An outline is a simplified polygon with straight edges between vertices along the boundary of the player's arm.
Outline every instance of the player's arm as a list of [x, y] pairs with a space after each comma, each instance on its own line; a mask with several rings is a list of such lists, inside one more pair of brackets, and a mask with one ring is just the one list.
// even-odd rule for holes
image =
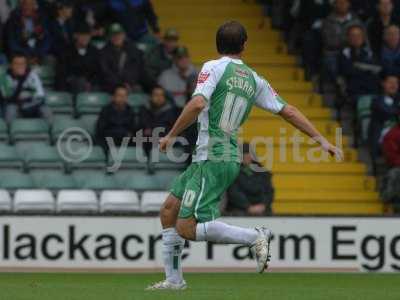
[[206, 102], [203, 96], [197, 95], [192, 98], [184, 108], [182, 112], [178, 118], [170, 132], [166, 136], [160, 140], [160, 150], [165, 152], [168, 146], [172, 143], [175, 138], [196, 121], [199, 115], [206, 105]]
[[326, 139], [315, 127], [297, 108], [291, 105], [286, 104], [280, 111], [278, 114], [285, 120], [304, 133], [320, 144], [325, 151], [329, 152], [332, 156], [336, 156], [338, 159], [342, 159], [343, 155], [342, 151], [338, 148], [329, 143]]

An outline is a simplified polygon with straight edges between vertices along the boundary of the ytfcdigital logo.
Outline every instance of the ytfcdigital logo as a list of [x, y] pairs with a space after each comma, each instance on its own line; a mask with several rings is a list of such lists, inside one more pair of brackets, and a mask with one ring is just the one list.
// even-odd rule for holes
[[[320, 141], [305, 136], [297, 130], [289, 134], [286, 128], [281, 128], [279, 137], [263, 137], [257, 136], [247, 141], [250, 146], [250, 154], [253, 160], [259, 162], [268, 170], [272, 169], [273, 165], [278, 162], [284, 163], [287, 162], [302, 163], [306, 162], [317, 163], [326, 162], [330, 161], [330, 156], [319, 144]], [[107, 172], [116, 172], [120, 168], [130, 146], [135, 145], [134, 160], [139, 163], [148, 163], [150, 158], [151, 163], [159, 163], [162, 155], [166, 155], [168, 161], [175, 163], [183, 163], [187, 161], [189, 157], [189, 153], [176, 150], [181, 148], [175, 146], [187, 146], [189, 143], [186, 138], [181, 136], [176, 138], [173, 143], [168, 148], [166, 154], [161, 154], [158, 149], [158, 145], [161, 137], [165, 134], [165, 128], [154, 128], [151, 136], [145, 136], [143, 130], [138, 131], [135, 136], [123, 138], [120, 144], [116, 145], [114, 140], [111, 136], [105, 138], [110, 164], [107, 168]], [[94, 144], [91, 135], [83, 129], [78, 127], [67, 128], [58, 138], [57, 145], [58, 151], [63, 160], [70, 163], [78, 164], [90, 158], [93, 151]], [[232, 159], [232, 146], [230, 141], [231, 137], [229, 135], [222, 137], [208, 137], [208, 152], [207, 156], [209, 160], [218, 161], [228, 161]], [[333, 144], [340, 149], [342, 148], [342, 129], [338, 127], [335, 131]], [[251, 164], [250, 167], [255, 171], [265, 171], [257, 164]], [[240, 149], [243, 144], [243, 140], [239, 137], [239, 151], [238, 155], [242, 158], [243, 149]], [[144, 154], [143, 148], [151, 149], [149, 156]], [[342, 158], [336, 157], [338, 163]]]

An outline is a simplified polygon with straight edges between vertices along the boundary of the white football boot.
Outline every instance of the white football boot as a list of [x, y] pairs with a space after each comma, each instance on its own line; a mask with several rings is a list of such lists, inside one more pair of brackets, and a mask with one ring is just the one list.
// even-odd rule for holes
[[257, 239], [251, 247], [251, 250], [256, 259], [257, 265], [257, 272], [259, 273], [263, 273], [268, 267], [271, 257], [270, 251], [270, 247], [272, 236], [272, 232], [264, 227], [256, 227], [255, 229], [257, 230], [259, 234]]
[[166, 280], [162, 281], [161, 281], [147, 287], [146, 289], [147, 291], [164, 290], [184, 290], [188, 287], [187, 286], [185, 281], [182, 281], [182, 283], [176, 284], [170, 282]]

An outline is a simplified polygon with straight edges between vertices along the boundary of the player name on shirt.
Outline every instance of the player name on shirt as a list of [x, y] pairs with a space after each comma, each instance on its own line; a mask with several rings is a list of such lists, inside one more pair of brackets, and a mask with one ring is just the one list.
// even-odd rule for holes
[[255, 92], [254, 88], [250, 85], [248, 80], [245, 80], [242, 78], [234, 76], [235, 77], [231, 77], [226, 80], [226, 84], [229, 90], [232, 90], [233, 88], [237, 88], [242, 90], [247, 94], [249, 98], [253, 97]]

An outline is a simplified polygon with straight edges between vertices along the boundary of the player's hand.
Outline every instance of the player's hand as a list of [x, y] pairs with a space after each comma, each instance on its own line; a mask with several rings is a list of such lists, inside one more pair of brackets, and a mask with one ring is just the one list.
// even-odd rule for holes
[[166, 136], [160, 139], [159, 144], [159, 150], [162, 152], [166, 153], [168, 148], [172, 143], [173, 145], [174, 139], [172, 138], [168, 135], [166, 135]]
[[337, 161], [342, 161], [344, 157], [343, 151], [339, 148], [329, 143], [322, 143], [322, 145], [321, 145], [324, 151], [328, 152], [331, 156], [336, 158]]

